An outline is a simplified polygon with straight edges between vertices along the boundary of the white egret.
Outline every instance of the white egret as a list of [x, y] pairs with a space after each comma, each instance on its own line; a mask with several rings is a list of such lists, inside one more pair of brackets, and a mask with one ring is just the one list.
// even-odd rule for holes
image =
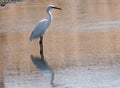
[[61, 8], [56, 7], [53, 5], [49, 5], [46, 9], [46, 11], [48, 15], [48, 19], [44, 19], [39, 22], [38, 23], [35, 28], [31, 34], [30, 39], [31, 42], [32, 40], [40, 37], [40, 42], [39, 40], [40, 47], [40, 51], [41, 59], [44, 59], [43, 50], [43, 41], [42, 43], [44, 33], [45, 33], [52, 21], [52, 15], [50, 11], [51, 9], [55, 9], [62, 10]]

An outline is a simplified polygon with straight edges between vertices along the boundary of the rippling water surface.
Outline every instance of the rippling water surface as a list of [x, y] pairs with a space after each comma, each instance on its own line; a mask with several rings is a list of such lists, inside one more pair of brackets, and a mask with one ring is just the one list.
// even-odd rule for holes
[[[39, 71], [36, 67], [34, 61], [31, 60], [31, 55], [36, 56], [34, 57], [39, 57], [39, 38], [31, 42], [29, 41], [29, 37], [36, 24], [40, 19], [47, 18], [47, 15], [45, 9], [49, 4], [53, 4], [63, 9], [62, 11], [52, 10], [54, 20], [52, 24], [44, 36], [44, 52], [45, 58], [47, 62], [45, 64], [49, 65], [56, 74], [60, 72], [59, 71], [67, 68], [71, 68], [85, 66], [100, 66], [115, 65], [120, 63], [120, 14], [120, 0], [69, 0], [71, 1], [65, 0], [26, 0], [26, 1], [19, 3], [14, 4], [10, 4], [3, 8], [0, 8], [0, 80], [0, 84], [4, 88], [44, 88], [44, 84], [49, 86], [49, 80], [47, 75], [45, 80], [43, 76], [45, 72]], [[61, 88], [80, 88], [78, 87], [63, 87]], [[58, 75], [58, 78], [62, 78], [61, 75]], [[84, 86], [83, 86], [83, 88], [89, 88]], [[66, 78], [68, 82], [69, 79]], [[101, 86], [97, 88], [102, 88]], [[59, 82], [57, 78], [57, 82]]]

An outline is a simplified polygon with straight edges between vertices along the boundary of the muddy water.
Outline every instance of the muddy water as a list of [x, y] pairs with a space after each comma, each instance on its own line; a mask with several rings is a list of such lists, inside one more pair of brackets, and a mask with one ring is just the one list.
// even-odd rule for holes
[[[119, 16], [120, 10], [120, 0], [69, 0], [71, 1], [65, 0], [50, 0], [46, 1], [42, 0], [28, 0], [21, 3], [11, 4], [8, 5], [8, 8], [1, 8], [0, 11], [0, 68], [0, 77], [1, 81], [0, 85], [4, 86], [6, 88], [18, 88], [13, 86], [17, 78], [18, 82], [17, 85], [21, 85], [20, 88], [25, 88], [24, 83], [34, 80], [38, 85], [40, 83], [35, 80], [42, 76], [38, 73], [40, 73], [33, 63], [30, 56], [33, 55], [39, 58], [39, 39], [31, 42], [29, 41], [29, 37], [36, 24], [39, 20], [43, 18], [47, 18], [47, 15], [45, 11], [46, 5], [53, 4], [63, 9], [62, 11], [52, 10], [54, 20], [48, 31], [44, 36], [44, 53], [46, 60], [51, 68], [55, 71], [57, 71], [60, 69], [77, 66], [103, 65], [108, 65], [119, 64], [120, 62], [119, 57], [120, 59], [120, 14]], [[33, 73], [33, 78], [24, 79], [24, 76], [32, 75]], [[19, 76], [22, 77], [19, 81]]]

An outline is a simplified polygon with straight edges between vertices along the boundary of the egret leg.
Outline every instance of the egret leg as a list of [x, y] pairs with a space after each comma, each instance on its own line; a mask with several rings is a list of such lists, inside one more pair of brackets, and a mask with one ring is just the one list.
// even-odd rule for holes
[[40, 44], [40, 51], [41, 59], [44, 59], [43, 48], [43, 37], [40, 37], [39, 46]]
[[54, 81], [53, 83], [54, 79], [54, 73], [52, 69], [50, 69], [51, 75], [51, 85], [54, 86]]

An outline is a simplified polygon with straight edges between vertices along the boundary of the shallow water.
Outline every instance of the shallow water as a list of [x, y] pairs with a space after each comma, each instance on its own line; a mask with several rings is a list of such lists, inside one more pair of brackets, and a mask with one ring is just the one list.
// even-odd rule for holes
[[[120, 28], [119, 30], [120, 24], [120, 9], [119, 11], [120, 1], [118, 0], [70, 0], [72, 1], [64, 0], [50, 0], [46, 1], [42, 0], [28, 0], [23, 2], [14, 4], [10, 4], [3, 8], [0, 8], [0, 64], [0, 75], [1, 81], [0, 85], [4, 86], [5, 88], [26, 88], [26, 84], [30, 84], [34, 82], [34, 88], [38, 88], [40, 86], [48, 84], [49, 86], [49, 79], [46, 81], [44, 78], [42, 71], [39, 71], [34, 64], [31, 59], [31, 54], [39, 58], [39, 39], [35, 40], [31, 42], [29, 41], [29, 37], [37, 22], [43, 18], [47, 18], [47, 13], [46, 15], [45, 9], [49, 4], [53, 4], [57, 6], [62, 8], [64, 10], [60, 11], [54, 10], [52, 11], [54, 20], [52, 24], [44, 36], [44, 53], [47, 63], [53, 70], [56, 74], [60, 70], [73, 67], [88, 66], [98, 66], [115, 65], [120, 63]], [[12, 86], [17, 85], [17, 87]], [[41, 79], [41, 83], [39, 83]], [[87, 87], [82, 87], [85, 88]]]

